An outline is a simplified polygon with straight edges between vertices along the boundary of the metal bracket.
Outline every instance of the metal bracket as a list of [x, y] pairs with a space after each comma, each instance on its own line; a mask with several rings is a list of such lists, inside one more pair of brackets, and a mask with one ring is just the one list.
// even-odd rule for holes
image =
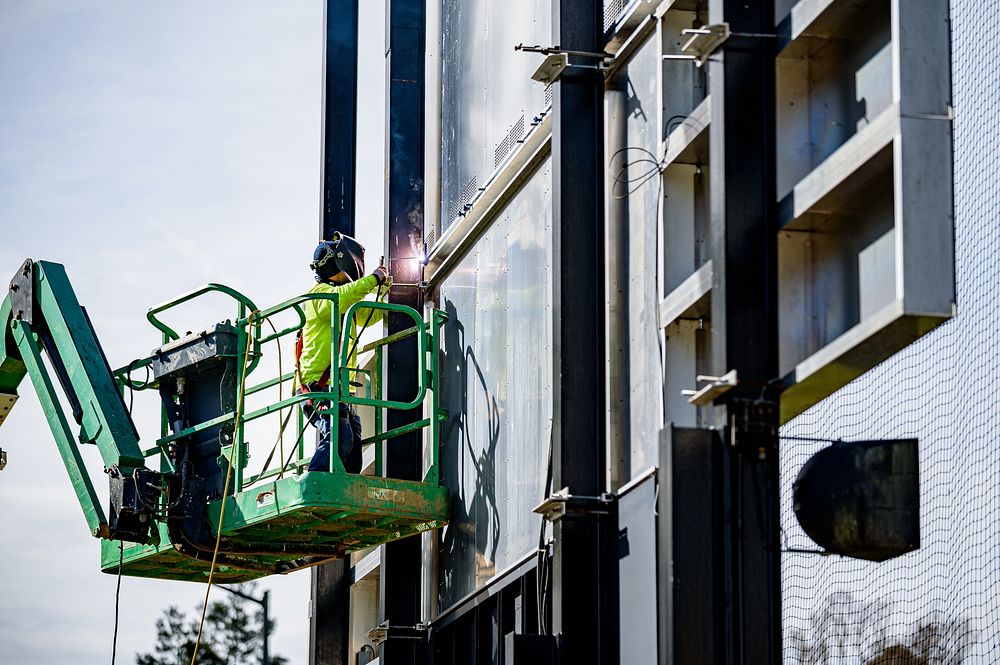
[[729, 39], [732, 34], [728, 23], [723, 22], [719, 24], [706, 25], [696, 29], [692, 28], [682, 30], [682, 35], [688, 35], [690, 39], [683, 45], [681, 50], [694, 56], [695, 61], [698, 66], [702, 66], [707, 59], [725, 42]]
[[763, 400], [734, 399], [730, 403], [730, 430], [729, 437], [731, 446], [762, 450], [767, 450], [776, 448], [779, 442], [778, 427], [778, 406], [775, 402]]
[[568, 55], [561, 53], [555, 53], [547, 56], [531, 76], [533, 80], [544, 84], [549, 85], [557, 80], [561, 75], [565, 68], [569, 66], [568, 59]]
[[18, 395], [16, 394], [0, 393], [0, 425], [2, 425], [11, 410], [18, 399]]
[[14, 319], [23, 321], [29, 325], [33, 325], [34, 301], [34, 262], [28, 258], [11, 280], [9, 287], [12, 313]]
[[604, 493], [599, 496], [589, 496], [569, 495], [569, 489], [565, 487], [551, 495], [534, 508], [533, 512], [542, 515], [548, 522], [555, 522], [565, 517], [578, 517], [603, 516], [611, 514], [615, 499], [614, 495]]
[[717, 376], [698, 375], [695, 381], [699, 383], [708, 382], [706, 385], [696, 390], [687, 389], [680, 391], [682, 395], [688, 397], [688, 403], [698, 406], [707, 406], [720, 396], [738, 385], [737, 370], [732, 370], [721, 377]]
[[[565, 69], [570, 68], [591, 69], [602, 70], [607, 68], [607, 63], [613, 58], [610, 54], [602, 52], [579, 51], [559, 48], [559, 47], [526, 46], [518, 43], [514, 51], [537, 53], [547, 56], [532, 75], [532, 79], [547, 86], [555, 82], [562, 74]], [[569, 64], [569, 56], [597, 59], [601, 62], [596, 65]]]
[[373, 645], [377, 646], [389, 640], [416, 640], [422, 642], [426, 642], [428, 638], [428, 626], [424, 624], [419, 624], [415, 626], [393, 626], [384, 621], [383, 623], [365, 633], [365, 636], [371, 640]]
[[689, 37], [681, 48], [684, 54], [670, 54], [662, 55], [663, 59], [691, 60], [700, 68], [726, 41], [732, 37], [762, 39], [776, 39], [778, 35], [767, 33], [732, 32], [728, 23], [724, 22], [719, 24], [704, 25], [700, 28], [690, 28], [681, 30], [681, 34]]

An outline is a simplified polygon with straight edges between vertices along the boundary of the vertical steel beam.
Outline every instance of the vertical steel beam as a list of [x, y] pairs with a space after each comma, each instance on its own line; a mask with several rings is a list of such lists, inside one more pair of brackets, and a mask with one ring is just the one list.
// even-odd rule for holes
[[[328, 239], [336, 231], [355, 236], [355, 202], [358, 33], [358, 0], [326, 0], [325, 14], [323, 121], [321, 159], [321, 207], [319, 239]], [[312, 568], [310, 664], [346, 665], [353, 661], [349, 643], [350, 573], [347, 558]]]
[[[425, 0], [387, 0], [387, 97], [388, 117], [386, 141], [388, 178], [386, 194], [386, 255], [393, 279], [401, 285], [393, 288], [388, 300], [422, 310], [422, 293], [413, 285], [420, 282], [424, 226], [424, 150]], [[418, 536], [384, 545], [382, 558], [380, 600], [380, 621], [390, 625], [390, 637], [380, 645], [380, 661], [400, 665], [425, 662], [423, 642], [413, 639], [392, 639], [392, 627], [415, 627], [421, 620], [421, 541]], [[387, 392], [389, 400], [410, 400], [418, 389], [416, 338], [412, 338], [392, 345], [387, 350]], [[418, 480], [422, 477], [422, 449], [420, 432], [392, 439], [386, 447], [386, 474], [392, 477]], [[420, 412], [388, 411], [387, 428], [395, 428], [419, 419]], [[412, 320], [390, 314], [388, 332], [392, 334], [412, 326]]]
[[[727, 428], [726, 468], [728, 487], [725, 509], [729, 519], [724, 553], [728, 561], [727, 598], [730, 608], [726, 663], [779, 663], [781, 655], [780, 600], [780, 555], [778, 531], [778, 487], [775, 408], [757, 400], [773, 398], [767, 386], [778, 376], [777, 341], [777, 233], [775, 192], [775, 70], [774, 39], [734, 35], [708, 61], [712, 111], [710, 130], [711, 231], [714, 272], [712, 299], [712, 369], [720, 374], [736, 368], [741, 384], [716, 408], [716, 423]], [[709, 23], [728, 23], [733, 33], [758, 34], [774, 33], [774, 4], [758, 0], [709, 0]]]
[[728, 626], [725, 592], [728, 566], [724, 558], [725, 532], [724, 507], [726, 494], [725, 445], [717, 430], [686, 428], [669, 425], [661, 431], [659, 458], [659, 491], [657, 499], [658, 529], [658, 573], [659, 602], [658, 615], [659, 665], [709, 665], [726, 662]]
[[[553, 342], [554, 353], [553, 488], [567, 487], [571, 495], [596, 496], [605, 491], [605, 392], [604, 388], [605, 314], [603, 166], [604, 162], [603, 79], [593, 60], [570, 57], [570, 65], [553, 85]], [[561, 636], [561, 662], [581, 665], [617, 662], [615, 591], [605, 556], [604, 521], [593, 515], [574, 519], [563, 518], [555, 523], [556, 545], [553, 564], [553, 630]], [[603, 3], [595, 0], [553, 0], [553, 42], [565, 50], [601, 52]]]
[[328, 239], [335, 230], [355, 236], [355, 179], [356, 169], [358, 26], [358, 0], [327, 0], [325, 10], [324, 72], [323, 125], [321, 176], [322, 187], [320, 239]]
[[309, 659], [310, 665], [347, 665], [354, 662], [353, 655], [349, 653], [350, 645], [349, 619], [351, 578], [348, 558], [328, 562], [312, 569], [311, 584], [310, 640]]

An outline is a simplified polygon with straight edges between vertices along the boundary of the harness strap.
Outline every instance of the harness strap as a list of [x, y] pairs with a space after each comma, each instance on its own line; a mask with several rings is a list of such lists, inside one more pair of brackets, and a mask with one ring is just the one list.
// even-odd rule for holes
[[[324, 392], [329, 385], [330, 379], [330, 367], [328, 366], [324, 371], [319, 380], [309, 383], [301, 382], [300, 387], [300, 392], [303, 393], [318, 392], [316, 391]], [[303, 349], [303, 337], [300, 329], [296, 337], [294, 352], [294, 358], [296, 371], [301, 378], [300, 361]], [[313, 399], [309, 399], [304, 403], [310, 408], [314, 408]]]

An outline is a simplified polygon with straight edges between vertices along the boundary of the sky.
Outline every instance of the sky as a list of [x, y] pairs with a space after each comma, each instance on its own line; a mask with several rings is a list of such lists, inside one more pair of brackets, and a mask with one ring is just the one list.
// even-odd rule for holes
[[[159, 341], [144, 317], [148, 307], [210, 281], [231, 285], [265, 307], [307, 290], [313, 282], [307, 266], [319, 227], [323, 4], [320, 0], [176, 2], [0, 0], [0, 273], [12, 275], [26, 257], [63, 263], [114, 368], [146, 355]], [[24, 381], [16, 407], [0, 429], [0, 447], [10, 455], [0, 485], [0, 662], [21, 665], [111, 662], [116, 579], [99, 571], [99, 541], [91, 538], [31, 385]], [[362, 3], [361, 34], [377, 36], [362, 42], [359, 102], [370, 110], [360, 115], [358, 237], [371, 248], [382, 245], [384, 61], [383, 3]], [[155, 644], [155, 621], [169, 604], [192, 614], [204, 596], [203, 584], [125, 578], [121, 586], [118, 663], [130, 663]], [[257, 590], [270, 589], [277, 625], [271, 651], [305, 664], [308, 652], [309, 572], [263, 579]], [[197, 330], [235, 314], [226, 302], [211, 299], [183, 310], [172, 322], [184, 330]], [[138, 394], [135, 419], [144, 445], [150, 446], [158, 432], [156, 396]], [[98, 488], [106, 493], [96, 450], [88, 449], [86, 458]]]

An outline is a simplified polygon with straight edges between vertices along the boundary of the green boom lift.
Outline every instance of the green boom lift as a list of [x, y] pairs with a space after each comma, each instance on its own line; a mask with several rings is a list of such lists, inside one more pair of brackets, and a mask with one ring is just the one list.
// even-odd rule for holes
[[[17, 386], [27, 375], [33, 383], [92, 535], [102, 540], [102, 571], [121, 574], [168, 579], [204, 581], [215, 559], [214, 579], [223, 584], [299, 569], [448, 523], [448, 492], [438, 479], [439, 424], [447, 415], [439, 405], [439, 333], [447, 315], [432, 309], [426, 320], [413, 308], [380, 302], [359, 301], [343, 313], [346, 322], [364, 310], [385, 310], [412, 318], [414, 327], [360, 348], [375, 353], [372, 370], [348, 367], [349, 339], [340, 340], [341, 314], [337, 297], [326, 294], [303, 295], [262, 311], [235, 289], [212, 283], [151, 309], [146, 318], [162, 334], [161, 347], [115, 371], [109, 365], [85, 310], [79, 304], [62, 265], [28, 259], [14, 277], [0, 309], [0, 426], [17, 400]], [[250, 383], [265, 346], [297, 333], [306, 322], [300, 304], [317, 298], [331, 299], [332, 362], [329, 392], [292, 396], [249, 409], [247, 399], [279, 386], [292, 386], [296, 374], [289, 372]], [[337, 453], [338, 428], [333, 426], [329, 472], [306, 472], [309, 462], [302, 439], [305, 424], [298, 405], [308, 397], [333, 404], [346, 403], [374, 407], [376, 428], [363, 443], [375, 446], [374, 474], [347, 474]], [[295, 412], [298, 436], [289, 458], [252, 476], [246, 472], [249, 453], [243, 430], [250, 421], [285, 412], [282, 430]], [[236, 300], [237, 317], [198, 333], [180, 336], [160, 319], [162, 312], [209, 293], [221, 293]], [[382, 378], [385, 346], [415, 335], [420, 387], [411, 402], [384, 399]], [[431, 463], [422, 481], [383, 477], [383, 445], [392, 438], [427, 428]], [[124, 399], [126, 391], [157, 391], [163, 406], [163, 424], [156, 444], [144, 450]], [[81, 444], [98, 447], [109, 482], [109, 511], [104, 511], [82, 457]], [[381, 419], [385, 409], [422, 410], [422, 420], [384, 432]], [[298, 320], [280, 328], [271, 321], [281, 313]], [[364, 379], [357, 395], [350, 392], [351, 379]], [[69, 409], [64, 409], [55, 385], [59, 384]], [[141, 369], [145, 376], [141, 382], [132, 378]]]

